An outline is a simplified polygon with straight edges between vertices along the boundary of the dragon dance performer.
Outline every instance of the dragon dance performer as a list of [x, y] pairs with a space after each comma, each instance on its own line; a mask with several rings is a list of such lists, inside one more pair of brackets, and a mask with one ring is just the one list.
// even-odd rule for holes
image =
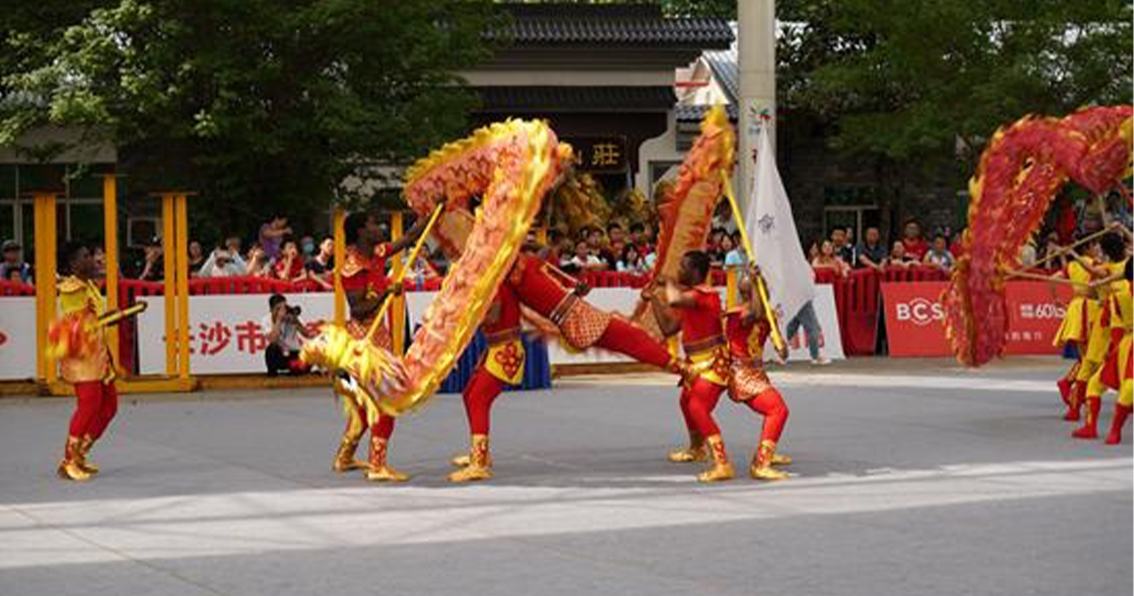
[[1121, 433], [1134, 405], [1134, 382], [1131, 377], [1134, 372], [1134, 355], [1131, 350], [1134, 325], [1134, 304], [1132, 304], [1132, 260], [1127, 258], [1121, 278], [1103, 281], [1112, 285], [1113, 291], [1108, 307], [1111, 338], [1111, 348], [1100, 375], [1100, 381], [1105, 385], [1119, 392], [1110, 431], [1105, 442], [1112, 445], [1121, 443]]
[[515, 288], [505, 282], [499, 286], [493, 302], [480, 327], [488, 343], [488, 349], [481, 359], [472, 377], [464, 389], [463, 398], [470, 430], [470, 448], [468, 454], [454, 458], [452, 464], [461, 468], [448, 476], [451, 482], [466, 482], [492, 478], [492, 461], [489, 451], [490, 412], [493, 402], [506, 385], [518, 385], [522, 383], [526, 355], [521, 336], [521, 310], [520, 301]]
[[[1099, 296], [1099, 305], [1097, 317], [1091, 321], [1091, 329], [1086, 356], [1077, 374], [1076, 390], [1080, 396], [1085, 394], [1087, 412], [1084, 425], [1072, 433], [1073, 438], [1094, 439], [1098, 437], [1097, 429], [1098, 417], [1101, 410], [1101, 393], [1106, 389], [1101, 379], [1102, 366], [1110, 350], [1111, 342], [1109, 324], [1104, 324], [1103, 317], [1110, 313], [1109, 303], [1114, 292], [1120, 289], [1116, 283], [1093, 284]], [[1104, 236], [1100, 242], [1102, 250], [1108, 261], [1098, 266], [1088, 266], [1092, 273], [1092, 277], [1097, 280], [1117, 277], [1124, 270], [1126, 255], [1126, 244], [1120, 235], [1112, 233]], [[1079, 397], [1073, 396], [1073, 401]]]
[[[770, 382], [763, 363], [762, 350], [771, 332], [771, 324], [766, 317], [764, 305], [751, 280], [760, 274], [758, 268], [753, 266], [750, 276], [739, 284], [741, 299], [739, 305], [725, 312], [725, 329], [731, 361], [728, 393], [733, 401], [743, 404], [764, 417], [760, 438], [749, 469], [751, 477], [758, 480], [781, 480], [790, 477], [787, 473], [773, 469], [772, 465], [790, 465], [791, 457], [776, 453], [776, 447], [789, 415], [789, 411], [783, 397]], [[787, 346], [783, 345], [779, 355], [782, 360], [787, 361]]]
[[[391, 288], [386, 273], [386, 261], [414, 243], [427, 225], [427, 218], [420, 218], [402, 238], [392, 242], [383, 242], [383, 232], [372, 213], [356, 212], [347, 216], [344, 225], [347, 244], [346, 257], [342, 267], [342, 281], [350, 309], [350, 317], [346, 327], [349, 333], [356, 338], [364, 338], [388, 293], [401, 291], [400, 287]], [[337, 473], [364, 468], [367, 479], [374, 481], [405, 481], [409, 477], [387, 464], [388, 444], [394, 429], [394, 417], [382, 415], [370, 426], [371, 436], [367, 463], [356, 461], [354, 455], [366, 428], [366, 410], [343, 379], [335, 378], [335, 390], [344, 400], [344, 409], [347, 421], [332, 467]], [[387, 323], [383, 321], [373, 337], [374, 344], [392, 351], [392, 341]]]
[[682, 366], [663, 346], [642, 329], [610, 313], [599, 310], [583, 299], [590, 288], [535, 255], [535, 245], [525, 244], [506, 280], [499, 288], [488, 316], [481, 327], [491, 347], [463, 393], [470, 429], [470, 453], [453, 458], [453, 465], [463, 468], [450, 475], [449, 480], [457, 482], [492, 478], [492, 462], [488, 447], [490, 411], [493, 402], [505, 385], [522, 383], [525, 354], [520, 337], [521, 306], [529, 306], [538, 316], [547, 318], [572, 349], [583, 350], [593, 346], [619, 352], [640, 361], [673, 372], [681, 372]]
[[67, 274], [57, 283], [62, 316], [49, 329], [49, 341], [52, 357], [59, 359], [62, 378], [73, 385], [77, 400], [76, 409], [70, 421], [64, 456], [56, 471], [61, 478], [76, 481], [87, 481], [100, 470], [87, 459], [94, 443], [101, 438], [117, 413], [118, 397], [114, 382], [116, 374], [113, 360], [102, 329], [144, 309], [144, 303], [123, 311], [105, 312], [103, 298], [93, 279], [97, 267], [89, 249], [82, 244], [70, 243], [64, 248], [64, 264]]
[[712, 466], [697, 477], [702, 483], [730, 480], [735, 476], [719, 428], [711, 415], [721, 395], [729, 385], [731, 365], [722, 323], [722, 312], [719, 293], [707, 283], [710, 270], [709, 256], [703, 251], [690, 251], [684, 255], [676, 283], [667, 280], [664, 301], [651, 286], [643, 291], [643, 297], [650, 302], [662, 332], [668, 337], [680, 332], [686, 359], [686, 367], [679, 404], [690, 435], [690, 453], [695, 453], [703, 444], [712, 460]]
[[641, 362], [672, 372], [680, 373], [682, 366], [678, 360], [670, 355], [664, 346], [639, 327], [609, 312], [600, 310], [583, 299], [588, 290], [587, 286], [537, 256], [528, 245], [524, 247], [506, 282], [514, 288], [521, 302], [552, 323], [557, 327], [562, 338], [573, 349], [581, 351], [593, 347], [597, 347], [621, 353]]
[[1091, 332], [1091, 321], [1098, 317], [1099, 304], [1094, 292], [1089, 286], [1092, 276], [1090, 268], [1099, 260], [1099, 247], [1097, 242], [1091, 242], [1088, 247], [1088, 257], [1068, 262], [1061, 274], [1072, 282], [1074, 295], [1067, 308], [1065, 315], [1053, 341], [1053, 346], [1064, 346], [1071, 345], [1076, 347], [1078, 357], [1067, 372], [1057, 383], [1062, 398], [1068, 409], [1063, 420], [1072, 421], [1079, 421], [1085, 381], [1080, 386], [1076, 385], [1079, 371], [1083, 368]]

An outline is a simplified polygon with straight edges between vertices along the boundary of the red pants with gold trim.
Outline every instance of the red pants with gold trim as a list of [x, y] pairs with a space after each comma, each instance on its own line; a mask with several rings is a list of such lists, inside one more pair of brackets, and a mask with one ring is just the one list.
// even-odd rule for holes
[[683, 387], [679, 404], [687, 425], [692, 430], [696, 431], [702, 437], [709, 437], [721, 433], [712, 415], [721, 395], [726, 388], [699, 376], [689, 384]]
[[104, 383], [100, 381], [88, 381], [73, 384], [77, 398], [77, 407], [70, 421], [69, 435], [79, 437], [88, 435], [97, 440], [104, 432], [117, 413], [118, 397], [116, 389], [113, 383]]
[[779, 392], [774, 388], [768, 388], [755, 397], [743, 402], [752, 410], [764, 416], [764, 420], [761, 433], [760, 441], [770, 440], [778, 443], [789, 414], [786, 404]]
[[505, 383], [488, 371], [485, 367], [481, 366], [477, 368], [464, 390], [463, 397], [471, 435], [488, 435], [490, 428], [490, 411], [495, 399], [504, 389]]
[[619, 318], [613, 318], [599, 339], [595, 342], [596, 346], [624, 354], [640, 362], [653, 365], [659, 368], [665, 369], [670, 361], [670, 354], [662, 344], [657, 341], [644, 330]]

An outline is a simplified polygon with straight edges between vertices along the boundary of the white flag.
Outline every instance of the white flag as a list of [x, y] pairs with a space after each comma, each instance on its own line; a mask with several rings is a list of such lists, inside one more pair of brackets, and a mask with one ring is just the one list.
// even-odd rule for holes
[[745, 222], [757, 263], [767, 284], [770, 302], [779, 316], [781, 325], [786, 325], [806, 303], [814, 298], [816, 292], [812, 269], [804, 254], [797, 232], [788, 198], [777, 169], [769, 135], [770, 126], [765, 122], [759, 133], [757, 162], [752, 189], [745, 216]]

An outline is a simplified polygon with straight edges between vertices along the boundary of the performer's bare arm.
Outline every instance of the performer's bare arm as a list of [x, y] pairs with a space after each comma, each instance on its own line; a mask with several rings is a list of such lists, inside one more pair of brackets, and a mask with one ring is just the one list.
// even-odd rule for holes
[[650, 304], [660, 330], [666, 337], [676, 335], [680, 330], [680, 321], [659, 294], [656, 280], [642, 290], [642, 298]]
[[391, 255], [394, 255], [413, 245], [420, 237], [428, 223], [429, 217], [419, 217], [414, 225], [400, 238], [391, 243]]
[[696, 305], [696, 293], [671, 282], [667, 282], [665, 290], [666, 302], [670, 307], [691, 307]]
[[397, 284], [392, 284], [387, 289], [373, 297], [367, 298], [365, 291], [351, 291], [346, 293], [347, 300], [349, 305], [351, 318], [358, 320], [364, 320], [374, 314], [380, 307], [390, 293], [401, 294], [402, 287]]
[[743, 301], [741, 305], [744, 321], [745, 324], [750, 325], [763, 318], [764, 318], [764, 307], [762, 299], [759, 293], [755, 289], [750, 279], [745, 279], [741, 281], [739, 288], [740, 295]]

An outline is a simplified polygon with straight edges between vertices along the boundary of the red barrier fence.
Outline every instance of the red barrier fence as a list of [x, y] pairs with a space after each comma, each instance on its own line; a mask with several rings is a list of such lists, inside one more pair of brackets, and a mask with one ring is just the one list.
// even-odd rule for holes
[[[815, 269], [815, 281], [833, 285], [836, 311], [846, 355], [870, 355], [875, 353], [881, 308], [880, 283], [887, 282], [944, 281], [949, 277], [941, 270], [934, 267], [916, 265], [906, 268], [892, 268], [880, 273], [870, 268], [851, 271], [848, 276], [839, 276], [831, 269]], [[307, 280], [297, 283], [253, 277], [191, 278], [189, 285], [190, 295], [214, 295], [318, 292], [327, 290], [317, 283]], [[589, 272], [578, 277], [594, 288], [642, 288], [649, 279], [644, 275], [614, 272]], [[137, 296], [157, 296], [163, 294], [164, 283], [124, 279], [120, 283], [120, 304], [124, 307], [134, 303]], [[120, 355], [123, 363], [132, 364], [134, 360], [135, 328], [132, 320], [121, 325]], [[35, 296], [34, 286], [0, 280], [0, 296]], [[424, 279], [420, 288], [413, 279], [405, 280], [406, 291], [435, 291], [441, 288], [441, 278]], [[724, 285], [727, 277], [723, 271], [713, 270], [713, 284]]]

